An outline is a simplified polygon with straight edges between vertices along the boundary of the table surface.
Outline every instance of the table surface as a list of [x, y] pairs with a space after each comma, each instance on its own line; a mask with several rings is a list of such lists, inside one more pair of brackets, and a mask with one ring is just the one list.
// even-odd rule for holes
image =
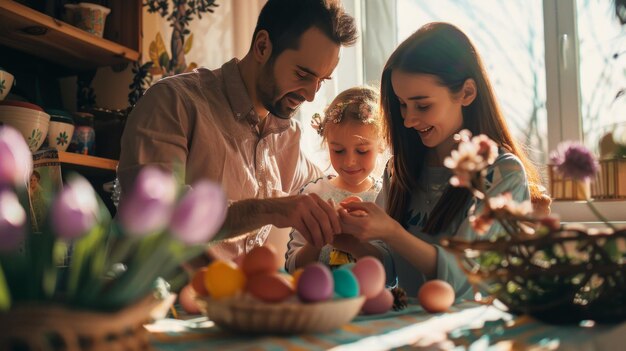
[[392, 349], [413, 350], [423, 349], [432, 350], [446, 349], [463, 350], [524, 350], [528, 349], [545, 350], [611, 350], [622, 349], [626, 343], [626, 323], [608, 325], [564, 326], [549, 325], [535, 320], [527, 316], [513, 316], [495, 307], [466, 302], [453, 306], [448, 313], [430, 314], [423, 311], [415, 301], [410, 301], [409, 306], [401, 311], [392, 311], [382, 315], [370, 316], [358, 316], [350, 323], [333, 332], [290, 336], [254, 336], [240, 335], [222, 330], [204, 317], [186, 320], [164, 319], [147, 326], [150, 331], [152, 345], [156, 350], [171, 351], [185, 351], [215, 349], [220, 350], [384, 350]]

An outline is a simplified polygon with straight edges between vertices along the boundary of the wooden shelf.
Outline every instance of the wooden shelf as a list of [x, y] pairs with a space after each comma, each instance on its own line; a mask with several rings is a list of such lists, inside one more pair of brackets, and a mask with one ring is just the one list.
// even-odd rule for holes
[[59, 159], [62, 164], [66, 164], [102, 170], [115, 172], [117, 167], [118, 161], [99, 157], [91, 156], [81, 154], [66, 152], [59, 152]]
[[92, 69], [103, 66], [108, 66], [137, 61], [141, 53], [137, 51], [106, 39], [101, 38], [44, 14], [11, 0], [0, 0], [0, 44], [8, 46], [48, 60], [71, 69], [81, 71]]

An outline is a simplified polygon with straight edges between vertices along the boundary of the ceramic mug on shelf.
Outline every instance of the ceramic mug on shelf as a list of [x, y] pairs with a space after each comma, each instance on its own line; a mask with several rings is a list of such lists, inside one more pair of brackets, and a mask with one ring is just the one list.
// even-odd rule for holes
[[84, 2], [77, 4], [65, 4], [66, 11], [66, 21], [71, 24], [83, 30], [93, 34], [99, 37], [103, 36], [106, 17], [110, 12], [109, 8], [96, 4]]
[[56, 149], [59, 151], [66, 151], [73, 137], [75, 127], [74, 122], [70, 114], [65, 111], [49, 109], [45, 111], [50, 115], [50, 122], [48, 130], [47, 141], [48, 146]]

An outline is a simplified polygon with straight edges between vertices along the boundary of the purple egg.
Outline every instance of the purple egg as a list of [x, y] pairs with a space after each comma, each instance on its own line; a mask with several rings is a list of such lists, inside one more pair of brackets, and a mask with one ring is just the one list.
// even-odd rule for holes
[[303, 271], [298, 280], [297, 289], [297, 293], [300, 299], [305, 302], [314, 302], [328, 300], [333, 296], [334, 288], [334, 284], [332, 275], [328, 267], [320, 263], [313, 263], [306, 266]]

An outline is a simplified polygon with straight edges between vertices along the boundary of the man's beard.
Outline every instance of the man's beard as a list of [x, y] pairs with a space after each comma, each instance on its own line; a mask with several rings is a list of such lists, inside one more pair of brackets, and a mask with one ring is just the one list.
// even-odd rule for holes
[[290, 119], [297, 111], [299, 106], [294, 109], [289, 108], [287, 105], [287, 98], [302, 102], [306, 99], [300, 95], [295, 93], [289, 93], [279, 99], [277, 99], [280, 93], [273, 73], [273, 62], [267, 62], [261, 70], [261, 74], [257, 83], [257, 94], [263, 106], [272, 114], [282, 119]]

